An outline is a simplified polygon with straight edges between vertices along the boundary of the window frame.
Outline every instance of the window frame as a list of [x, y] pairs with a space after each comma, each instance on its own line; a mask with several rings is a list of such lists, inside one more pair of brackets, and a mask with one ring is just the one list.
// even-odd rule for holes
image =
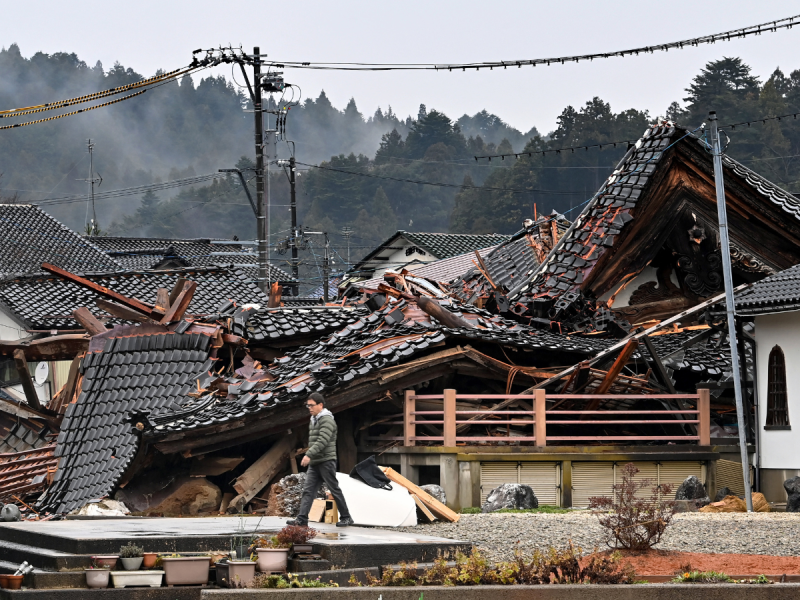
[[788, 395], [788, 384], [786, 376], [786, 366], [785, 355], [781, 347], [777, 343], [770, 351], [767, 366], [767, 380], [766, 409], [764, 430], [791, 430]]

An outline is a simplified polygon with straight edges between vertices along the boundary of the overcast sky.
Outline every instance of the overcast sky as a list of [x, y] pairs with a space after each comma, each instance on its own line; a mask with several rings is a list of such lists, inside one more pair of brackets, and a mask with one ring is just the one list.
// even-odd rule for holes
[[[144, 75], [151, 75], [159, 68], [170, 70], [189, 63], [193, 49], [232, 44], [251, 50], [256, 45], [277, 60], [317, 61], [442, 63], [526, 59], [600, 52], [670, 42], [800, 14], [800, 2], [771, 0], [673, 0], [669, 2], [552, 0], [454, 1], [314, 1], [294, 2], [137, 0], [131, 3], [102, 0], [43, 1], [27, 0], [24, 13], [7, 14], [0, 26], [3, 47], [16, 42], [26, 58], [36, 52], [74, 52], [92, 66], [98, 59], [109, 69], [116, 60]], [[596, 95], [610, 103], [614, 112], [631, 107], [662, 116], [672, 100], [681, 100], [690, 81], [706, 62], [726, 56], [740, 56], [763, 81], [778, 66], [787, 73], [800, 67], [800, 31], [800, 27], [745, 39], [664, 53], [557, 66], [473, 72], [422, 72], [358, 73], [287, 70], [286, 81], [300, 85], [305, 97], [316, 97], [323, 88], [336, 107], [343, 108], [352, 96], [365, 116], [390, 105], [399, 116], [416, 115], [420, 102], [456, 118], [485, 108], [524, 132], [534, 125], [544, 133], [554, 128], [558, 114], [568, 104], [578, 107]], [[230, 78], [229, 66], [216, 69]]]

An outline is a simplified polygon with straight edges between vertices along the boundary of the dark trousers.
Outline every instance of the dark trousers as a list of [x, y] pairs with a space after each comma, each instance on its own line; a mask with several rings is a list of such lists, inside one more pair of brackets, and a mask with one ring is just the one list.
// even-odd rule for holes
[[314, 465], [309, 465], [306, 474], [306, 478], [297, 519], [301, 521], [307, 522], [312, 504], [323, 482], [327, 487], [336, 502], [340, 519], [349, 517], [349, 511], [345, 500], [336, 478], [336, 460], [330, 460]]

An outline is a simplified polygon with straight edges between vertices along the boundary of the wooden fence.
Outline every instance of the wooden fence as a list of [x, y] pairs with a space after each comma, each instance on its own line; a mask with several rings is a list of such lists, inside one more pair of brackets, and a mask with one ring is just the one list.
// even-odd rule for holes
[[[380, 439], [402, 440], [405, 446], [414, 446], [418, 442], [440, 442], [442, 446], [449, 447], [468, 442], [530, 442], [538, 446], [546, 446], [548, 442], [659, 441], [695, 441], [702, 446], [710, 445], [710, 390], [702, 389], [696, 394], [652, 395], [560, 395], [548, 394], [543, 390], [536, 390], [534, 395], [487, 395], [459, 394], [453, 389], [446, 389], [442, 395], [416, 395], [412, 390], [406, 391], [403, 420], [404, 436]], [[676, 435], [547, 435], [547, 425], [567, 425], [575, 427], [588, 427], [590, 431], [598, 426], [613, 425], [690, 425], [696, 434]], [[585, 401], [587, 406], [598, 406], [602, 400], [656, 400], [675, 402], [677, 408], [669, 410], [546, 410], [547, 402], [552, 400], [556, 404], [565, 399]], [[533, 410], [457, 410], [457, 400], [475, 400], [504, 405], [512, 399], [531, 401]], [[463, 431], [471, 425], [506, 425], [507, 435], [478, 436], [460, 435], [459, 430]], [[442, 400], [442, 410], [416, 410], [416, 400]], [[417, 434], [417, 425], [442, 425], [442, 436]], [[530, 435], [510, 435], [510, 425], [529, 427]], [[687, 401], [694, 404], [696, 408], [681, 408], [676, 401]]]

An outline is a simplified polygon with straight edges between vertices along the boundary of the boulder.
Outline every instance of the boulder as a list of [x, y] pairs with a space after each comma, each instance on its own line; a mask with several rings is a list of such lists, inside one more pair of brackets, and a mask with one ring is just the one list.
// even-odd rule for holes
[[709, 504], [710, 500], [707, 495], [705, 487], [701, 481], [695, 476], [689, 476], [684, 481], [677, 489], [675, 497], [675, 501], [695, 501], [702, 506]]
[[491, 491], [482, 507], [481, 512], [486, 513], [497, 511], [503, 509], [527, 509], [538, 508], [538, 501], [531, 487], [527, 485], [510, 483], [506, 483], [499, 486]]
[[437, 500], [443, 504], [447, 505], [447, 500], [445, 491], [441, 486], [432, 484], [420, 486], [422, 490], [423, 490], [432, 496]]
[[728, 496], [734, 495], [732, 491], [726, 486], [718, 490], [715, 496], [715, 502], [719, 502]]
[[[745, 500], [734, 495], [730, 495], [718, 502], [714, 502], [700, 509], [699, 512], [708, 513], [733, 512], [746, 512], [747, 509]], [[771, 509], [763, 494], [757, 492], [752, 494], [753, 512], [770, 512]]]
[[130, 512], [124, 503], [116, 500], [108, 499], [102, 499], [102, 500], [90, 502], [78, 509], [72, 511], [70, 515], [93, 516], [128, 516]]
[[703, 502], [703, 500], [674, 500], [673, 511], [675, 513], [696, 512], [700, 511], [698, 510], [709, 503], [707, 502]]
[[786, 480], [783, 484], [787, 494], [787, 499], [786, 512], [800, 512], [800, 475]]
[[[306, 477], [306, 473], [301, 473], [288, 475], [282, 478], [271, 486], [267, 497], [268, 503], [266, 515], [271, 516], [278, 516], [293, 517], [297, 515], [299, 508]], [[323, 485], [317, 495], [318, 498], [325, 498], [327, 493], [327, 488]]]

